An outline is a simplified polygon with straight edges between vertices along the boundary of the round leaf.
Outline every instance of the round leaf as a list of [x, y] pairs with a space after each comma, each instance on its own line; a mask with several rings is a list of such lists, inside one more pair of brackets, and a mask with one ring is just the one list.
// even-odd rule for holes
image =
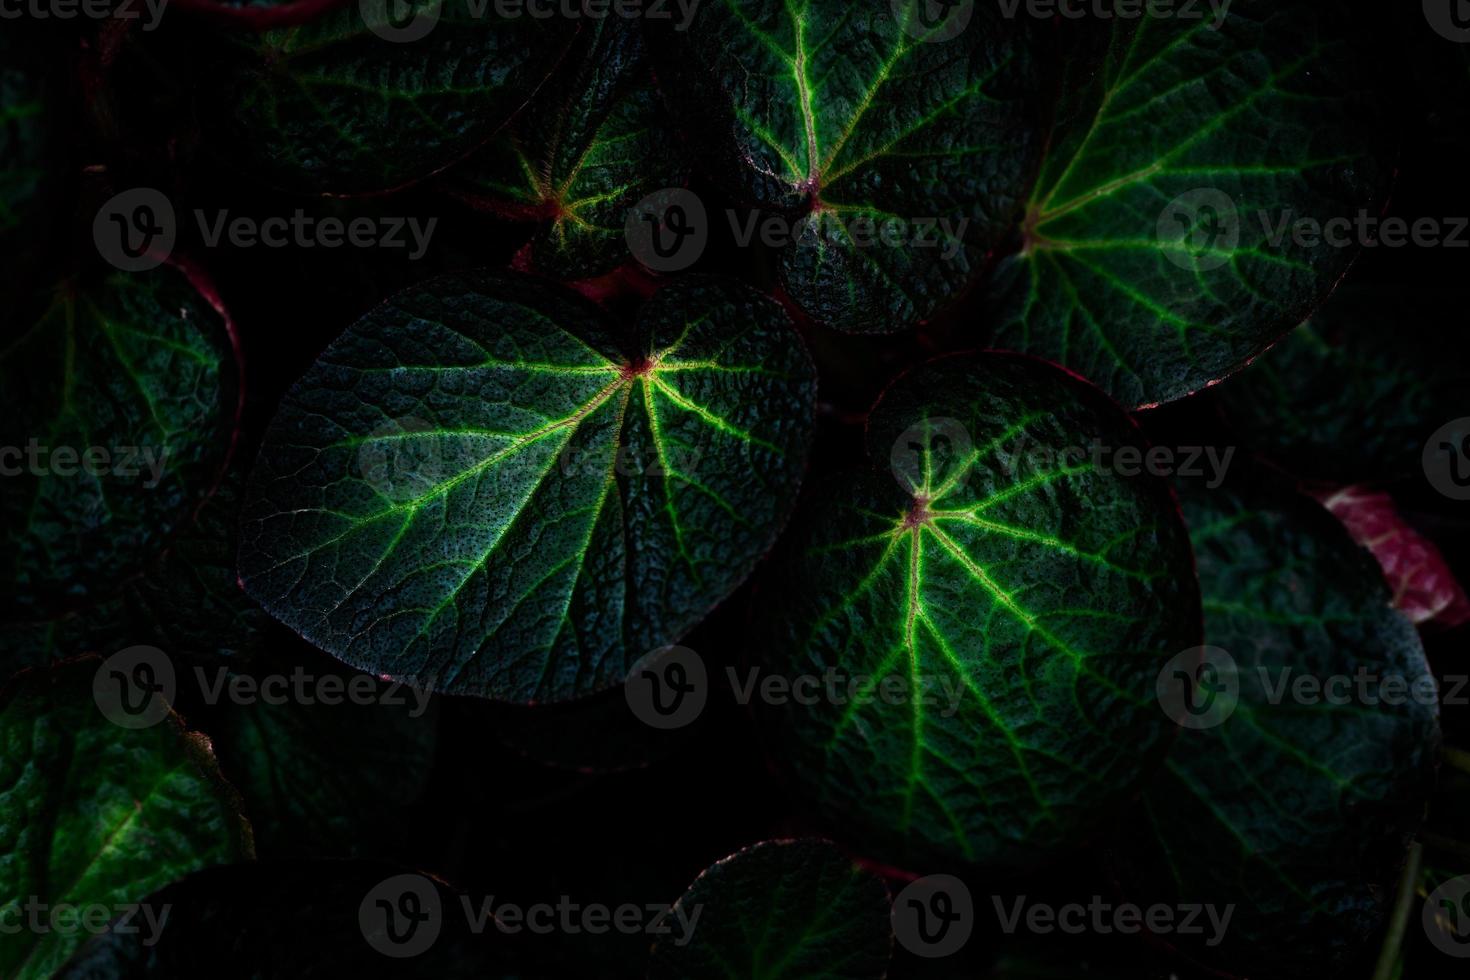
[[[1207, 642], [1228, 654], [1234, 686], [1221, 674], [1209, 682], [1229, 689], [1217, 725], [1185, 730], [1141, 803], [1135, 826], [1150, 833], [1130, 833], [1118, 857], [1120, 877], [1130, 900], [1142, 903], [1234, 905], [1232, 918], [1219, 947], [1189, 947], [1196, 955], [1250, 977], [1340, 976], [1366, 961], [1384, 923], [1408, 844], [1420, 822], [1432, 785], [1439, 735], [1432, 677], [1415, 629], [1395, 610], [1377, 564], [1328, 513], [1306, 498], [1282, 499], [1194, 489], [1182, 496], [1198, 559]], [[1380, 703], [1349, 697], [1300, 701], [1290, 692], [1301, 679], [1361, 675], [1381, 681], [1395, 676], [1407, 687], [1392, 705], [1388, 686], [1366, 688]], [[1429, 690], [1428, 704], [1409, 692]]]
[[1054, 133], [1024, 221], [1020, 253], [1001, 263], [994, 285], [999, 321], [996, 344], [1053, 358], [1091, 379], [1129, 407], [1181, 398], [1235, 371], [1323, 303], [1358, 251], [1294, 234], [1292, 225], [1303, 218], [1323, 222], [1376, 214], [1384, 201], [1395, 148], [1378, 75], [1385, 58], [1372, 44], [1372, 19], [1309, 0], [1236, 0], [1219, 26], [1213, 16], [1109, 18], [1106, 32], [1073, 33]]
[[773, 542], [793, 503], [811, 438], [814, 388], [811, 362], [778, 306], [745, 287], [716, 280], [685, 279], [662, 290], [644, 311], [635, 335], [621, 339], [596, 308], [567, 291], [530, 279], [445, 278], [402, 293], [347, 330], [288, 395], [267, 434], [247, 495], [240, 566], [245, 586], [268, 610], [320, 647], [362, 670], [415, 679], [440, 690], [518, 701], [562, 700], [618, 684], [639, 657], [678, 638], [746, 577]]
[[793, 703], [776, 715], [776, 751], [823, 815], [889, 864], [963, 861], [1006, 868], [1034, 864], [1093, 834], [1102, 815], [1122, 804], [1161, 756], [1170, 725], [1152, 698], [1156, 674], [1172, 654], [1199, 641], [1199, 616], [1188, 541], [1166, 484], [1150, 475], [1123, 476], [1088, 459], [1090, 445], [1142, 453], [1142, 439], [1127, 417], [1093, 388], [1038, 360], [995, 354], [940, 359], [902, 378], [883, 396], [869, 419], [869, 452], [875, 460], [891, 461], [893, 473], [837, 480], [807, 506], [783, 565], [788, 577], [773, 585], [769, 669], [782, 677], [833, 677], [838, 696], [819, 697], [811, 707]]

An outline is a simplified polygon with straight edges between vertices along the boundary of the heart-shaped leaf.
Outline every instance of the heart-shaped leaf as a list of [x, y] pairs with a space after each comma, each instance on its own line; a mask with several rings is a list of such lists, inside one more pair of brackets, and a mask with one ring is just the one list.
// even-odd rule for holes
[[1209, 962], [1252, 977], [1344, 976], [1363, 963], [1384, 922], [1410, 838], [1420, 823], [1430, 791], [1439, 738], [1434, 683], [1415, 629], [1394, 609], [1377, 565], [1330, 515], [1309, 499], [1191, 490], [1182, 496], [1198, 559], [1207, 641], [1217, 651], [1190, 681], [1200, 727], [1190, 722], [1141, 803], [1136, 826], [1119, 853], [1119, 875], [1131, 901], [1209, 904], [1221, 915], [1234, 906], [1222, 944], [1186, 947]]
[[9, 929], [0, 949], [0, 975], [21, 980], [49, 978], [86, 936], [78, 928], [66, 928], [65, 904], [92, 922], [94, 906], [108, 907], [104, 922], [169, 882], [199, 868], [251, 857], [249, 827], [239, 815], [233, 790], [221, 779], [207, 739], [185, 731], [177, 717], [160, 704], [157, 724], [134, 728], [115, 724], [99, 708], [107, 698], [94, 695], [94, 682], [106, 690], [108, 665], [97, 658], [85, 658], [15, 676], [0, 693], [0, 795], [0, 898], [8, 926], [39, 922], [43, 928]]
[[529, 270], [562, 279], [580, 279], [606, 272], [629, 258], [624, 229], [628, 210], [653, 191], [683, 182], [676, 143], [667, 127], [643, 57], [642, 35], [632, 26], [616, 20], [600, 22], [572, 51], [579, 68], [557, 74], [546, 84], [511, 133], [475, 155], [449, 177], [451, 190], [482, 209], [514, 220], [541, 222], [526, 256]]
[[1253, 446], [1302, 477], [1343, 482], [1422, 478], [1425, 443], [1442, 425], [1470, 414], [1470, 369], [1462, 358], [1446, 357], [1443, 339], [1436, 329], [1446, 311], [1462, 300], [1463, 294], [1407, 295], [1403, 289], [1344, 288], [1320, 311], [1246, 369], [1220, 386], [1217, 392], [1234, 426], [1243, 431]]
[[712, 177], [739, 200], [767, 209], [793, 241], [780, 254], [781, 281], [796, 303], [815, 318], [849, 332], [892, 332], [926, 319], [956, 298], [1017, 217], [1040, 145], [1033, 101], [1040, 88], [1018, 25], [1004, 25], [994, 4], [951, 4], [937, 20], [929, 0], [852, 0], [843, 4], [805, 0], [719, 1], [700, 8], [690, 28], [674, 33], [673, 55], [660, 70], [660, 82], [705, 150]]
[[1162, 753], [1170, 725], [1152, 698], [1155, 675], [1172, 654], [1199, 641], [1199, 614], [1188, 541], [1165, 482], [1150, 475], [1125, 476], [1087, 457], [1095, 445], [1119, 454], [1144, 453], [1141, 437], [1125, 414], [1095, 390], [1052, 366], [1025, 357], [993, 354], [940, 359], [905, 376], [884, 395], [869, 418], [869, 452], [894, 472], [838, 480], [809, 503], [782, 564], [786, 577], [771, 586], [773, 637], [762, 643], [771, 672], [790, 679], [812, 676], [835, 693], [776, 713], [775, 757], [785, 762], [824, 816], [889, 864], [958, 860], [999, 867], [1030, 866], [1093, 834], [1101, 816], [1125, 802]]
[[[1354, 259], [1359, 214], [1375, 214], [1384, 202], [1394, 149], [1379, 74], [1386, 59], [1373, 44], [1373, 18], [1309, 0], [1234, 0], [1221, 24], [1213, 17], [1110, 17], [1103, 32], [1073, 27], [1055, 128], [1022, 228], [1019, 253], [1002, 262], [995, 279], [997, 344], [1050, 357], [1082, 373], [1130, 407], [1180, 398], [1238, 369], [1321, 304]], [[1301, 219], [1350, 222], [1330, 235], [1298, 236], [1292, 225]]]
[[735, 977], [762, 980], [820, 978], [824, 980], [879, 980], [886, 975], [892, 944], [888, 892], [882, 880], [859, 866], [832, 843], [820, 840], [766, 841], [735, 853], [704, 871], [677, 902], [674, 914], [697, 924], [684, 943], [665, 937], [654, 944], [648, 975], [652, 980], [701, 980], [712, 977]]
[[19, 337], [0, 349], [0, 458], [7, 472], [0, 510], [4, 530], [0, 566], [0, 620], [46, 618], [110, 595], [161, 552], [170, 534], [186, 524], [214, 486], [229, 455], [239, 404], [239, 381], [228, 328], [220, 310], [175, 270], [164, 268], [144, 275], [114, 274], [93, 289], [61, 284], [48, 310]]
[[501, 16], [499, 4], [480, 5], [467, 0], [415, 0], [406, 7], [395, 0], [377, 0], [328, 13], [304, 26], [269, 31], [222, 34], [216, 64], [221, 76], [214, 81], [204, 113], [217, 138], [217, 156], [246, 175], [293, 191], [344, 194], [384, 191], [406, 185], [445, 168], [486, 141], [519, 110], [549, 73], [577, 31], [574, 19]]
[[633, 661], [679, 637], [745, 578], [774, 540], [794, 502], [811, 436], [815, 388], [811, 363], [780, 307], [748, 288], [719, 280], [683, 279], [658, 293], [627, 338], [582, 298], [538, 280], [469, 277], [439, 279], [402, 293], [351, 327], [289, 393], [267, 434], [247, 495], [240, 566], [245, 586], [268, 610], [326, 651], [363, 670], [417, 679], [440, 690], [519, 701], [568, 699], [618, 684]]

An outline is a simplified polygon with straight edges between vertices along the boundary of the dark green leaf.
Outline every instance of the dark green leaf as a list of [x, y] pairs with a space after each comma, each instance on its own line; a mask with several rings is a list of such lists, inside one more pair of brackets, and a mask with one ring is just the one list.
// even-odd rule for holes
[[[674, 56], [659, 76], [669, 96], [684, 107], [684, 125], [699, 136], [717, 179], [728, 192], [781, 218], [796, 241], [781, 251], [781, 279], [803, 310], [840, 329], [861, 332], [894, 332], [929, 317], [957, 297], [1018, 215], [1040, 143], [1033, 102], [1039, 87], [1016, 25], [1002, 26], [994, 4], [957, 5], [956, 17], [974, 15], [961, 32], [945, 40], [947, 18], [930, 33], [919, 25], [928, 0], [853, 0], [844, 3], [718, 0], [700, 8], [688, 32], [678, 32]], [[900, 229], [883, 241], [876, 231], [892, 219]]]
[[1020, 253], [1002, 262], [993, 287], [1000, 317], [996, 343], [1055, 359], [1082, 373], [1130, 407], [1180, 398], [1238, 369], [1321, 304], [1357, 254], [1357, 248], [1297, 242], [1282, 222], [1375, 216], [1384, 204], [1394, 145], [1380, 75], [1387, 56], [1373, 46], [1373, 18], [1309, 0], [1235, 0], [1218, 30], [1213, 17], [1119, 17], [1108, 20], [1100, 52], [1089, 34], [1080, 35], [1069, 53], [1055, 130], [1023, 224]]
[[[1209, 949], [1187, 935], [1164, 937], [1216, 965], [1253, 977], [1341, 976], [1372, 955], [1411, 836], [1420, 824], [1432, 785], [1438, 741], [1437, 705], [1414, 699], [1394, 706], [1382, 679], [1397, 677], [1410, 689], [1433, 682], [1416, 631], [1394, 610], [1377, 564], [1328, 513], [1307, 498], [1242, 497], [1221, 490], [1191, 490], [1183, 499], [1197, 555], [1208, 643], [1230, 655], [1239, 701], [1233, 703], [1224, 669], [1210, 681], [1232, 707], [1213, 727], [1185, 729], [1146, 796], [1117, 862], [1125, 891], [1134, 902], [1196, 903], [1235, 908], [1221, 945]], [[1383, 701], [1369, 704], [1354, 682], [1337, 704], [1276, 694], [1278, 684], [1363, 674], [1379, 680], [1362, 689]]]
[[[1166, 484], [1152, 476], [1123, 477], [1088, 460], [1090, 445], [1142, 451], [1142, 438], [1123, 413], [1095, 390], [1045, 363], [1011, 354], [942, 358], [902, 378], [881, 398], [869, 421], [869, 453], [895, 472], [837, 481], [809, 503], [783, 563], [787, 577], [771, 587], [775, 636], [764, 645], [773, 674], [852, 679], [857, 691], [779, 712], [776, 750], [827, 819], [888, 863], [955, 861], [1009, 867], [1031, 865], [1091, 836], [1104, 815], [1123, 804], [1163, 753], [1169, 723], [1152, 698], [1155, 675], [1172, 654], [1199, 641], [1198, 608], [1187, 538]], [[900, 695], [883, 696], [883, 685], [899, 685]]]
[[114, 593], [162, 552], [171, 534], [187, 524], [215, 484], [231, 448], [240, 384], [223, 315], [176, 271], [166, 268], [142, 275], [114, 274], [94, 289], [59, 286], [48, 310], [18, 338], [0, 350], [0, 439], [7, 471], [0, 512], [4, 528], [0, 570], [0, 619], [52, 617]]
[[878, 980], [886, 975], [892, 943], [887, 889], [881, 879], [859, 867], [835, 845], [821, 840], [767, 841], [730, 855], [703, 872], [679, 901], [675, 913], [698, 923], [683, 946], [673, 938], [661, 938], [654, 946], [648, 975], [653, 980], [705, 980], [716, 976], [749, 980]]
[[[40, 914], [42, 924], [60, 904], [117, 906], [137, 902], [169, 882], [201, 867], [250, 858], [249, 827], [238, 814], [234, 793], [221, 778], [207, 739], [186, 731], [174, 714], [152, 727], [126, 729], [110, 722], [93, 699], [93, 679], [103, 661], [87, 658], [16, 676], [0, 694], [0, 837], [0, 890], [7, 926], [30, 921], [32, 899], [47, 906]], [[86, 936], [79, 931], [22, 929], [0, 942], [0, 975], [21, 980], [50, 977]]]
[[1261, 450], [1299, 476], [1343, 482], [1423, 476], [1421, 457], [1427, 440], [1441, 425], [1470, 414], [1470, 369], [1462, 358], [1448, 357], [1438, 329], [1444, 313], [1463, 297], [1452, 294], [1412, 295], [1404, 291], [1359, 287], [1343, 290], [1307, 323], [1290, 333], [1277, 346], [1217, 390], [1233, 423]]
[[638, 31], [618, 20], [604, 20], [572, 51], [581, 67], [554, 75], [510, 133], [470, 159], [449, 178], [453, 191], [492, 213], [541, 224], [530, 246], [529, 267], [537, 273], [564, 279], [584, 278], [608, 271], [629, 258], [624, 232], [627, 210], [653, 191], [683, 182], [677, 147], [651, 83]]
[[218, 134], [218, 157], [248, 176], [299, 192], [363, 193], [397, 188], [443, 169], [483, 143], [521, 109], [564, 52], [576, 29], [576, 22], [566, 18], [500, 17], [493, 2], [476, 18], [467, 0], [415, 0], [414, 13], [438, 18], [425, 37], [397, 43], [374, 32], [394, 30], [388, 19], [407, 20], [403, 6], [377, 0], [364, 5], [353, 3], [301, 27], [226, 35], [218, 61], [221, 74], [203, 111]]
[[644, 311], [635, 337], [620, 343], [610, 322], [581, 298], [535, 279], [437, 279], [399, 295], [350, 328], [291, 391], [268, 432], [248, 493], [240, 564], [245, 587], [273, 614], [340, 659], [371, 672], [418, 679], [441, 690], [519, 701], [568, 699], [617, 684], [634, 661], [683, 634], [746, 577], [773, 541], [794, 501], [811, 437], [814, 387], [811, 363], [779, 306], [742, 286], [717, 280], [684, 279], [662, 290]]

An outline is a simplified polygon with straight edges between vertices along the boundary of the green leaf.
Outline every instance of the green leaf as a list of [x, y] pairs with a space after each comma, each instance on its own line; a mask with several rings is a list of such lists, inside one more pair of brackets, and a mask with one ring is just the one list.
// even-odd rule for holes
[[677, 937], [660, 939], [653, 947], [648, 976], [653, 980], [725, 977], [759, 980], [783, 978], [823, 980], [879, 980], [886, 975], [892, 944], [888, 891], [881, 879], [857, 865], [836, 846], [821, 840], [766, 841], [733, 854], [704, 871], [679, 900], [673, 914], [698, 923], [682, 946]]
[[203, 110], [217, 137], [216, 151], [221, 161], [250, 177], [296, 192], [355, 194], [395, 189], [443, 169], [485, 142], [523, 106], [563, 54], [577, 27], [567, 18], [500, 17], [493, 2], [479, 18], [465, 0], [415, 0], [413, 10], [438, 19], [425, 38], [397, 43], [374, 32], [389, 30], [390, 3], [380, 0], [363, 8], [356, 2], [302, 26], [269, 31], [223, 34], [217, 61], [221, 77], [214, 82]]
[[1470, 370], [1461, 359], [1447, 356], [1436, 326], [1461, 295], [1356, 287], [1342, 290], [1319, 312], [1245, 370], [1220, 386], [1217, 393], [1233, 423], [1253, 445], [1299, 476], [1343, 482], [1423, 477], [1422, 456], [1426, 441], [1441, 425], [1470, 413]]
[[143, 275], [114, 274], [93, 289], [62, 283], [49, 308], [23, 334], [0, 349], [0, 446], [7, 447], [0, 463], [10, 471], [0, 506], [4, 532], [0, 540], [0, 620], [47, 618], [111, 595], [161, 553], [170, 535], [185, 526], [215, 485], [230, 452], [239, 400], [239, 379], [223, 314], [178, 272], [165, 268]]
[[[973, 18], [960, 34], [943, 40], [919, 26], [926, 0], [857, 0], [835, 4], [816, 0], [717, 0], [701, 8], [688, 31], [675, 33], [674, 57], [659, 71], [664, 90], [683, 108], [684, 126], [696, 134], [716, 178], [728, 193], [782, 218], [796, 240], [780, 252], [781, 281], [796, 303], [818, 320], [851, 332], [894, 332], [927, 318], [957, 298], [1018, 216], [1041, 142], [1033, 102], [1039, 87], [1017, 25], [1002, 26], [994, 4], [973, 4]], [[890, 245], [866, 227], [896, 220]]]
[[[418, 800], [427, 785], [437, 739], [437, 706], [424, 694], [347, 671], [310, 668], [322, 701], [306, 701], [290, 695], [281, 704], [262, 698], [251, 703], [225, 702], [216, 727], [221, 765], [239, 789], [262, 856], [364, 856], [380, 853], [400, 835], [407, 807]], [[299, 665], [272, 657], [239, 674], [254, 679], [273, 674], [290, 678]], [[320, 685], [330, 676], [340, 679], [339, 695]]]
[[618, 684], [633, 661], [681, 636], [744, 579], [773, 542], [793, 504], [811, 437], [815, 388], [811, 363], [780, 307], [746, 287], [713, 279], [685, 278], [658, 293], [627, 338], [581, 297], [534, 279], [466, 277], [434, 280], [398, 295], [347, 330], [289, 393], [269, 430], [247, 494], [240, 564], [245, 587], [271, 613], [331, 654], [363, 670], [420, 680], [439, 690], [517, 701], [566, 700]]
[[486, 210], [516, 220], [541, 223], [529, 247], [529, 268], [538, 273], [562, 279], [580, 279], [606, 272], [630, 258], [624, 232], [627, 211], [654, 190], [683, 183], [677, 143], [667, 126], [644, 59], [641, 33], [622, 21], [604, 20], [571, 53], [581, 67], [553, 76], [508, 136], [497, 140], [449, 176], [450, 187], [457, 195]]
[[772, 674], [836, 678], [838, 694], [776, 712], [775, 750], [827, 821], [844, 829], [874, 857], [897, 865], [960, 861], [1005, 868], [1033, 865], [1093, 835], [1104, 815], [1123, 804], [1163, 753], [1169, 724], [1153, 699], [1154, 676], [1172, 654], [1200, 640], [1189, 544], [1166, 484], [1152, 476], [1123, 477], [1087, 460], [1089, 445], [1143, 451], [1141, 436], [1123, 413], [1094, 389], [1049, 365], [1016, 355], [945, 357], [904, 376], [882, 397], [869, 419], [869, 454], [892, 464], [894, 472], [838, 479], [806, 505], [781, 566], [786, 576], [771, 586], [773, 637], [760, 645]]
[[[152, 727], [125, 729], [108, 721], [93, 698], [93, 679], [103, 661], [87, 658], [16, 676], [0, 694], [0, 837], [0, 893], [8, 924], [32, 921], [27, 905], [44, 902], [40, 922], [61, 904], [110, 906], [109, 918], [178, 877], [203, 867], [251, 858], [249, 827], [239, 815], [233, 792], [220, 777], [207, 739], [187, 732], [174, 714]], [[48, 978], [85, 937], [84, 932], [25, 928], [0, 943], [0, 975], [10, 978]]]
[[1406, 851], [1432, 789], [1439, 736], [1435, 703], [1369, 704], [1351, 688], [1341, 704], [1273, 695], [1280, 683], [1335, 676], [1401, 677], [1408, 686], [1433, 683], [1415, 628], [1394, 610], [1377, 564], [1328, 513], [1307, 498], [1192, 490], [1182, 496], [1198, 560], [1207, 642], [1232, 658], [1239, 702], [1215, 726], [1185, 730], [1148, 791], [1118, 857], [1120, 879], [1131, 901], [1234, 905], [1233, 917], [1218, 948], [1186, 947], [1211, 963], [1254, 977], [1340, 976], [1371, 958]]
[[1379, 76], [1387, 55], [1373, 44], [1373, 19], [1309, 0], [1235, 0], [1219, 30], [1211, 18], [1120, 17], [1106, 21], [1110, 34], [1076, 36], [1067, 58], [1055, 130], [1022, 227], [1019, 253], [1001, 262], [992, 285], [998, 321], [995, 343], [1057, 360], [1092, 380], [1129, 407], [1181, 398], [1235, 371], [1318, 307], [1347, 270], [1358, 248], [1295, 240], [1288, 226], [1278, 244], [1271, 241], [1284, 222], [1310, 218], [1319, 221], [1376, 214], [1385, 201], [1394, 146]]

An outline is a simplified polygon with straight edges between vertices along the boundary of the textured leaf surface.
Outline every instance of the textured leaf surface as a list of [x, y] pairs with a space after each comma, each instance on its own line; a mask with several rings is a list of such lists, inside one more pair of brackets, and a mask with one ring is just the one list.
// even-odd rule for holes
[[1236, 0], [1218, 31], [1212, 18], [1121, 17], [1110, 21], [1102, 52], [1086, 34], [1075, 37], [1046, 161], [1029, 203], [1020, 253], [1002, 262], [994, 281], [999, 345], [1032, 352], [1071, 366], [1131, 407], [1180, 398], [1238, 369], [1319, 306], [1350, 265], [1356, 248], [1271, 239], [1284, 219], [1356, 219], [1363, 208], [1375, 216], [1384, 203], [1394, 147], [1377, 76], [1384, 59], [1365, 37], [1374, 20], [1309, 0]]
[[185, 525], [213, 487], [229, 453], [238, 402], [238, 378], [223, 317], [179, 273], [167, 268], [141, 275], [114, 274], [94, 289], [59, 288], [47, 312], [0, 351], [0, 446], [14, 448], [1, 462], [10, 470], [0, 502], [3, 550], [0, 558], [0, 619], [51, 616], [112, 593], [162, 551], [170, 533]]
[[392, 189], [439, 171], [479, 146], [524, 105], [555, 64], [576, 30], [575, 21], [565, 18], [498, 17], [493, 2], [482, 19], [472, 16], [465, 0], [421, 0], [412, 5], [416, 11], [438, 10], [438, 22], [422, 40], [394, 43], [372, 32], [387, 23], [389, 4], [351, 5], [299, 27], [227, 35], [221, 53], [222, 76], [207, 114], [221, 133], [220, 158], [251, 176], [295, 192], [360, 193]]
[[1347, 975], [1350, 965], [1363, 963], [1393, 899], [1394, 882], [1431, 790], [1438, 739], [1437, 706], [1424, 704], [1300, 703], [1289, 694], [1273, 704], [1271, 692], [1283, 677], [1348, 675], [1401, 676], [1408, 685], [1428, 682], [1429, 670], [1414, 627], [1392, 608], [1379, 568], [1331, 516], [1309, 499], [1245, 499], [1224, 491], [1190, 491], [1183, 499], [1197, 555], [1208, 643], [1230, 654], [1238, 677], [1239, 702], [1218, 726], [1185, 731], [1141, 803], [1138, 824], [1153, 831], [1129, 836], [1120, 859], [1122, 880], [1131, 901], [1235, 904], [1233, 919], [1219, 948], [1195, 951], [1239, 973], [1255, 976]]
[[643, 312], [636, 334], [621, 342], [595, 307], [542, 281], [476, 278], [435, 280], [401, 294], [346, 331], [287, 396], [266, 437], [248, 495], [240, 565], [246, 589], [279, 618], [327, 651], [361, 669], [424, 680], [441, 690], [519, 701], [568, 699], [614, 685], [636, 659], [678, 637], [743, 580], [773, 541], [793, 503], [811, 437], [814, 387], [812, 364], [779, 307], [745, 287], [716, 280], [685, 279], [661, 291]]
[[1290, 333], [1275, 347], [1217, 390], [1232, 423], [1246, 434], [1254, 446], [1300, 476], [1346, 482], [1423, 476], [1421, 457], [1426, 440], [1444, 423], [1470, 414], [1470, 368], [1462, 358], [1450, 356], [1436, 330], [1445, 313], [1463, 300], [1463, 294], [1406, 295], [1404, 289], [1346, 288], [1307, 322]]
[[[0, 899], [5, 903], [7, 924], [23, 921], [25, 904], [33, 897], [53, 908], [63, 903], [116, 905], [137, 902], [172, 880], [199, 868], [250, 858], [249, 828], [238, 814], [231, 789], [220, 778], [207, 739], [186, 733], [174, 715], [153, 727], [130, 730], [114, 725], [99, 710], [92, 693], [93, 676], [102, 661], [90, 658], [16, 676], [0, 694], [0, 836]], [[0, 943], [0, 975], [10, 978], [49, 978], [86, 935], [23, 929]]]
[[892, 942], [888, 893], [881, 879], [858, 866], [835, 845], [821, 840], [766, 841], [729, 856], [703, 872], [678, 902], [688, 917], [700, 911], [691, 941], [681, 947], [668, 939], [655, 943], [648, 975], [653, 980], [725, 978], [747, 980], [822, 978], [828, 980], [878, 980], [886, 975]]
[[[1008, 867], [1032, 864], [1093, 833], [1102, 814], [1122, 803], [1163, 751], [1168, 723], [1153, 701], [1154, 676], [1173, 653], [1198, 642], [1198, 608], [1186, 535], [1165, 484], [1151, 476], [1124, 478], [1092, 464], [1083, 446], [1139, 447], [1142, 439], [1122, 412], [1099, 393], [1045, 363], [1011, 355], [942, 358], [900, 379], [879, 402], [869, 421], [869, 451], [874, 460], [895, 460], [894, 472], [838, 481], [811, 500], [782, 564], [788, 577], [771, 588], [776, 635], [766, 644], [774, 674], [860, 678], [859, 697], [822, 698], [810, 708], [793, 704], [779, 715], [776, 750], [826, 817], [889, 863], [955, 861]], [[879, 696], [889, 682], [924, 691], [924, 698]]]
[[578, 69], [559, 72], [545, 85], [512, 132], [473, 157], [450, 177], [451, 188], [483, 208], [511, 218], [542, 223], [530, 245], [530, 268], [539, 273], [568, 280], [604, 273], [629, 258], [624, 229], [628, 210], [653, 191], [682, 183], [678, 146], [667, 126], [644, 59], [641, 33], [619, 20], [605, 20], [571, 52]]
[[[895, 6], [888, 0], [756, 0], [718, 0], [700, 8], [692, 27], [677, 36], [676, 59], [659, 77], [670, 97], [684, 105], [685, 125], [701, 136], [718, 180], [741, 200], [782, 214], [798, 236], [780, 255], [782, 281], [798, 305], [817, 318], [847, 331], [891, 333], [930, 316], [961, 293], [986, 254], [1016, 219], [1041, 141], [1031, 100], [1039, 89], [1015, 23], [1002, 27], [994, 4], [974, 4], [973, 18], [959, 35], [944, 40], [921, 27], [922, 0]], [[891, 221], [903, 226], [887, 245], [861, 223]]]
[[320, 980], [350, 976], [460, 980], [527, 980], [538, 975], [505, 968], [501, 947], [506, 945], [491, 924], [485, 934], [471, 935], [457, 894], [445, 884], [434, 883], [440, 899], [439, 932], [424, 952], [402, 958], [389, 958], [365, 941], [358, 911], [364, 899], [383, 882], [406, 873], [404, 869], [376, 862], [318, 860], [252, 863], [204, 870], [169, 885], [149, 898], [150, 903], [173, 906], [169, 921], [156, 945], [146, 947], [137, 933], [107, 932], [88, 941], [57, 975], [57, 980], [170, 980], [181, 977], [285, 977]]

